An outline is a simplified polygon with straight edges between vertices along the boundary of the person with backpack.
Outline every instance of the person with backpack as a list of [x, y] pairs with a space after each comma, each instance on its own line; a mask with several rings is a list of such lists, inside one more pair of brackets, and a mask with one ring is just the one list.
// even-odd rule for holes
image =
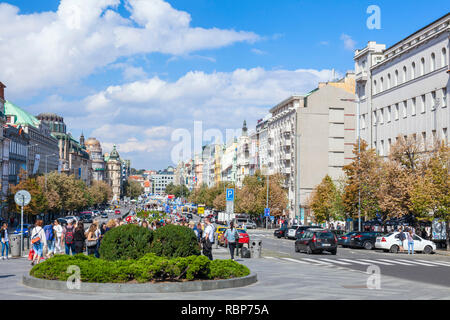
[[231, 260], [234, 260], [234, 254], [236, 247], [237, 244], [239, 240], [239, 236], [238, 232], [234, 226], [234, 222], [230, 222], [230, 226], [225, 233], [225, 235], [224, 236], [227, 241], [230, 252], [231, 258]]
[[63, 233], [63, 237], [65, 246], [65, 251], [66, 255], [72, 255], [75, 253], [74, 234], [75, 229], [73, 225], [73, 221], [71, 220], [70, 220], [67, 225], [64, 229]]
[[47, 225], [43, 228], [44, 230], [47, 242], [47, 253], [46, 257], [49, 258], [54, 254], [55, 250], [55, 241], [54, 226], [52, 222], [51, 224]]
[[42, 227], [43, 223], [43, 220], [37, 220], [35, 226], [32, 230], [31, 235], [31, 243], [33, 247], [34, 253], [33, 259], [32, 260], [31, 265], [34, 265], [35, 263], [39, 264], [40, 261], [43, 256], [43, 248], [45, 247], [46, 243], [46, 238], [45, 233]]

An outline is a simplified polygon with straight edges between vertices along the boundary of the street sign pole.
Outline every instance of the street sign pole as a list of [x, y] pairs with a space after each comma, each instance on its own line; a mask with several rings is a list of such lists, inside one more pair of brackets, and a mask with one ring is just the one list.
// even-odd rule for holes
[[23, 205], [25, 201], [24, 200], [24, 195], [22, 195], [22, 199], [21, 214], [21, 243], [20, 256], [23, 257], [24, 242], [23, 241], [23, 207], [24, 207]]

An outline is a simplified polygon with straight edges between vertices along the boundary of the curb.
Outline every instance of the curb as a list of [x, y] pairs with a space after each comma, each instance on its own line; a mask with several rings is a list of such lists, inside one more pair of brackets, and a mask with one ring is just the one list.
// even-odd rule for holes
[[80, 289], [69, 289], [66, 281], [50, 280], [46, 280], [33, 277], [29, 275], [24, 275], [22, 279], [23, 284], [30, 287], [42, 289], [59, 290], [69, 292], [109, 293], [166, 293], [183, 292], [204, 291], [222, 289], [236, 288], [246, 286], [257, 282], [257, 273], [252, 273], [246, 277], [218, 280], [207, 280], [199, 281], [177, 282], [133, 284], [115, 283], [86, 283], [80, 282]]

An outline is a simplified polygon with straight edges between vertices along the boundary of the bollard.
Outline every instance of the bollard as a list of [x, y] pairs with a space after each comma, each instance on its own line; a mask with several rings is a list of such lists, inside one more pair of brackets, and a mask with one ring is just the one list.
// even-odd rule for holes
[[261, 258], [262, 242], [262, 240], [253, 240], [251, 243], [251, 254], [253, 258]]
[[20, 243], [21, 241], [20, 234], [12, 234], [11, 236], [10, 234], [10, 239], [9, 243], [10, 245], [10, 249], [12, 257], [20, 257]]

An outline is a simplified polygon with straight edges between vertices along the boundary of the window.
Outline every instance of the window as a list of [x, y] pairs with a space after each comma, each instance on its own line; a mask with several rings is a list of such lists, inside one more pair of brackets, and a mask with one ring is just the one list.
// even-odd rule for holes
[[379, 156], [384, 156], [384, 140], [381, 140], [380, 149], [379, 154], [381, 155]]
[[397, 103], [395, 106], [395, 111], [394, 115], [396, 121], [397, 120], [399, 119], [399, 106]]
[[391, 106], [388, 106], [387, 109], [387, 121], [388, 123], [391, 122]]
[[388, 140], [387, 151], [387, 155], [391, 154], [390, 153], [391, 146], [392, 142], [390, 138]]
[[423, 58], [421, 58], [420, 69], [420, 74], [421, 76], [425, 74], [425, 59]]
[[398, 84], [398, 70], [395, 70], [394, 85], [395, 86], [399, 85]]
[[377, 122], [377, 120], [376, 111], [373, 111], [373, 117], [372, 121], [374, 126], [376, 126]]
[[380, 82], [380, 91], [381, 93], [384, 89], [384, 82], [383, 77], [381, 77]]
[[441, 98], [442, 102], [442, 108], [445, 108], [447, 105], [447, 101], [446, 88], [442, 88], [442, 100]]
[[379, 112], [379, 123], [382, 124], [383, 124], [384, 120], [383, 122], [384, 119], [383, 118], [383, 109], [380, 109]]
[[387, 88], [385, 89], [390, 89], [391, 87], [391, 76], [392, 75], [388, 74], [387, 79]]
[[421, 98], [421, 113], [425, 113], [425, 95], [422, 95]]
[[431, 55], [430, 68], [430, 72], [434, 71], [436, 66], [435, 63], [436, 62], [435, 59], [435, 55], [433, 52]]
[[416, 115], [416, 98], [414, 98], [416, 97], [412, 98], [411, 111], [411, 115]]
[[443, 48], [441, 52], [441, 67], [443, 67], [447, 65], [447, 57], [446, 48]]
[[403, 77], [402, 82], [406, 82], [407, 80], [407, 69], [405, 65], [403, 68]]
[[406, 118], [407, 116], [407, 101], [403, 101], [402, 105], [402, 109], [403, 113], [402, 111], [403, 115], [403, 118]]
[[374, 80], [373, 90], [373, 94], [376, 94], [377, 93], [377, 89], [376, 91], [377, 87], [377, 82], [378, 81]]
[[443, 128], [442, 131], [442, 140], [446, 143], [448, 143], [447, 128]]
[[416, 66], [414, 62], [412, 63], [411, 74], [411, 79], [414, 79], [415, 77], [416, 69], [415, 71]]
[[426, 142], [426, 132], [422, 132], [422, 138], [423, 148], [426, 152], [427, 149]]
[[436, 108], [436, 92], [434, 91], [432, 92], [431, 93], [432, 101], [431, 110], [435, 110]]

